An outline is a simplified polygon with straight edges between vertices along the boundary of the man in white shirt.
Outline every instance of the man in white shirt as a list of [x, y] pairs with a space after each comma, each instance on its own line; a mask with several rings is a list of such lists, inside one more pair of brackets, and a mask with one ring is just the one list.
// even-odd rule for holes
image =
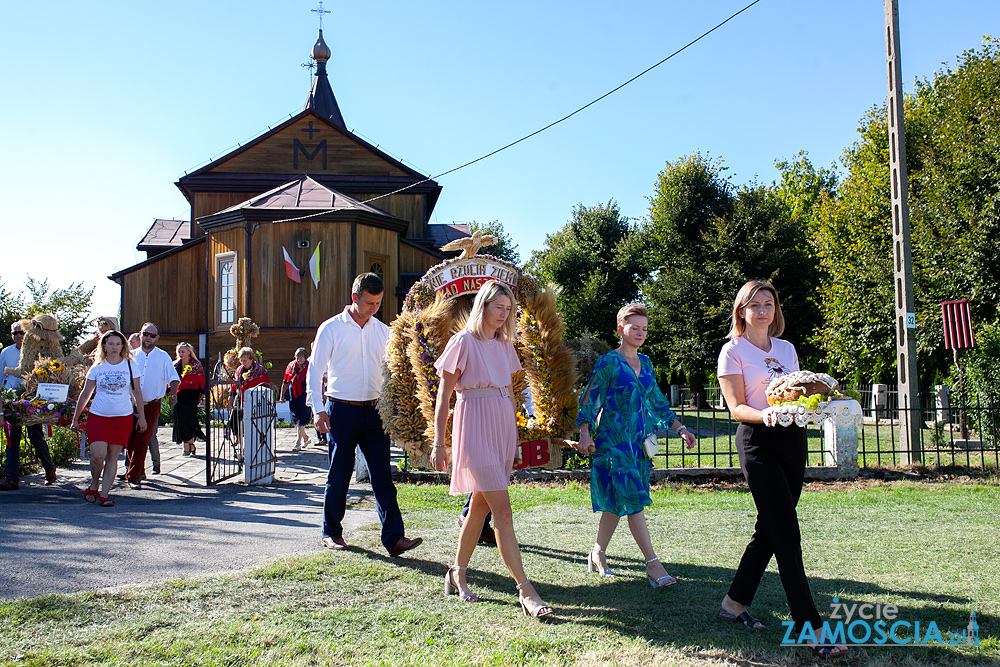
[[[19, 486], [19, 472], [20, 446], [22, 427], [19, 422], [11, 425], [7, 434], [6, 459], [4, 469], [4, 480], [0, 485], [0, 490], [17, 490]], [[56, 480], [56, 467], [51, 458], [49, 448], [40, 424], [35, 424], [27, 427], [28, 438], [45, 470], [45, 485], [52, 485]], [[20, 353], [24, 337], [24, 331], [20, 322], [14, 322], [11, 327], [11, 334], [14, 344], [3, 349], [0, 353], [0, 369], [7, 367], [17, 367], [20, 362]], [[15, 389], [23, 386], [23, 379], [17, 376], [4, 374], [1, 386], [5, 389]]]
[[[154, 345], [159, 337], [157, 326], [147, 321], [141, 328], [141, 341], [140, 348], [134, 352], [135, 360], [134, 368], [140, 379], [141, 394], [145, 403], [143, 408], [148, 428], [144, 431], [133, 431], [126, 446], [128, 463], [125, 475], [130, 487], [134, 489], [141, 489], [141, 480], [145, 478], [145, 462], [151, 436], [156, 430], [161, 407], [161, 402], [165, 393], [169, 394], [168, 404], [172, 407], [176, 404], [176, 395], [180, 379], [173, 365], [173, 361], [169, 354]], [[158, 455], [154, 465], [158, 468]]]
[[[355, 463], [355, 447], [359, 447], [368, 465], [372, 487], [382, 528], [381, 541], [391, 556], [398, 556], [422, 543], [422, 538], [412, 539], [405, 537], [403, 522], [390, 472], [390, 442], [376, 408], [382, 381], [381, 365], [390, 329], [374, 316], [381, 304], [384, 290], [383, 282], [374, 272], [358, 275], [352, 286], [352, 302], [342, 313], [323, 322], [318, 329], [313, 345], [312, 359], [307, 372], [307, 389], [316, 427], [322, 433], [328, 433], [329, 469], [324, 495], [323, 545], [332, 549], [347, 549], [342, 524], [351, 477]], [[324, 397], [322, 384], [324, 372], [328, 378]]]

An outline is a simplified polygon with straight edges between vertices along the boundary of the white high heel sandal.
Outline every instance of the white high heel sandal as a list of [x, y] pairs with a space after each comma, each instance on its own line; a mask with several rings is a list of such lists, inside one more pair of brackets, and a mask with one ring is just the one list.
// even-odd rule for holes
[[450, 567], [446, 573], [444, 579], [444, 591], [447, 596], [457, 592], [460, 599], [465, 602], [480, 602], [478, 596], [471, 592], [463, 593], [453, 579], [452, 576], [453, 571], [464, 571], [468, 567], [455, 565]]
[[[659, 588], [669, 586], [677, 583], [678, 580], [674, 577], [668, 574], [662, 576], [654, 580], [647, 572], [647, 578], [652, 588]], [[647, 565], [653, 562], [659, 562], [658, 556], [646, 561], [646, 565]]]
[[588, 572], [594, 572], [595, 570], [603, 577], [612, 577], [616, 576], [612, 570], [606, 567], [602, 569], [598, 560], [598, 556], [606, 553], [600, 549], [600, 545], [596, 543], [595, 544], [591, 551], [589, 552], [587, 566]]

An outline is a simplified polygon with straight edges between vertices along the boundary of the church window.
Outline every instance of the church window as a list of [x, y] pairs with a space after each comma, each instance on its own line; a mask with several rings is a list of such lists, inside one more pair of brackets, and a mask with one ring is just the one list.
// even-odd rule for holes
[[217, 270], [217, 307], [218, 323], [222, 325], [235, 323], [236, 317], [236, 253], [227, 253], [216, 256]]

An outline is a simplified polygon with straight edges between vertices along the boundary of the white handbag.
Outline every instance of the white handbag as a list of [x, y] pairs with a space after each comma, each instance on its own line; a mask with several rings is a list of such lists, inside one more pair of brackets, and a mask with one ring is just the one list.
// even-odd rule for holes
[[659, 448], [659, 444], [657, 436], [655, 432], [646, 435], [643, 444], [646, 455], [651, 459], [658, 453]]

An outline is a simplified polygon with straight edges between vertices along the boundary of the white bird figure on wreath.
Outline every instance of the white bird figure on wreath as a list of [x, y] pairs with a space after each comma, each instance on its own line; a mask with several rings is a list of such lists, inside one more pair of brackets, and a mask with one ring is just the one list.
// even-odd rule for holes
[[462, 254], [458, 257], [461, 259], [474, 257], [482, 247], [487, 247], [496, 244], [497, 240], [495, 236], [488, 234], [484, 235], [482, 232], [477, 230], [470, 236], [454, 240], [440, 247], [442, 251], [449, 251], [462, 250]]

